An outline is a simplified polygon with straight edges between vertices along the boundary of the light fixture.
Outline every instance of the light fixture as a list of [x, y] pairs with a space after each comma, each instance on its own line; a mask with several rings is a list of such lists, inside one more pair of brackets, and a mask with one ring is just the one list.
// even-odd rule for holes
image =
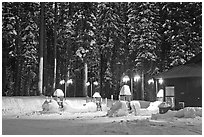
[[134, 81], [139, 81], [140, 77], [139, 75], [135, 75], [134, 77]]
[[161, 77], [159, 80], [159, 84], [163, 84], [163, 79]]
[[88, 82], [87, 81], [86, 86], [89, 86], [90, 84], [90, 82]]
[[72, 78], [71, 80], [70, 78], [67, 82], [68, 84], [72, 84], [73, 82]]
[[61, 80], [60, 83], [62, 86], [65, 82], [65, 80]]
[[92, 83], [97, 86], [98, 84], [98, 82], [96, 81]]
[[130, 79], [127, 75], [123, 77], [122, 81], [124, 82], [128, 82]]
[[148, 84], [153, 84], [154, 82], [154, 80], [153, 79], [149, 79], [148, 82]]

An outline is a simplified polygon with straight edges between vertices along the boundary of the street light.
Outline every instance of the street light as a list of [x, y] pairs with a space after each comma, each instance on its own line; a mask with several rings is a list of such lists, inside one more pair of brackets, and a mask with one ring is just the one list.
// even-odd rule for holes
[[96, 81], [92, 82], [88, 82], [87, 81], [86, 86], [89, 86], [90, 84], [91, 88], [91, 96], [92, 98], [93, 89], [93, 85], [97, 86], [98, 84], [98, 82]]
[[138, 82], [140, 78], [140, 76], [139, 75], [135, 75], [134, 77], [134, 81]]
[[67, 82], [68, 84], [72, 84], [73, 82], [72, 78], [71, 80], [70, 78]]
[[159, 80], [159, 84], [163, 84], [163, 80], [164, 81], [161, 77]]
[[148, 82], [149, 85], [154, 83], [154, 80], [153, 79], [149, 79]]
[[73, 82], [72, 78], [71, 80], [70, 78], [69, 81], [68, 79], [66, 83], [65, 80], [61, 80], [59, 83], [62, 85], [65, 84], [64, 87], [65, 85], [65, 100], [66, 98], [66, 89], [67, 85], [66, 85], [67, 83], [69, 87], [69, 84], [72, 84]]
[[130, 80], [130, 79], [127, 75], [123, 77], [122, 81], [126, 83]]

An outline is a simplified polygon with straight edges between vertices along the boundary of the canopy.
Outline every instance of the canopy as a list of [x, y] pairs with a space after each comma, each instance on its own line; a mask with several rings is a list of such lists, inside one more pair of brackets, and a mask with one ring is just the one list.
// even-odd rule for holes
[[130, 89], [128, 85], [123, 85], [120, 91], [120, 95], [131, 95]]
[[64, 95], [63, 91], [60, 89], [56, 89], [56, 90], [53, 95], [59, 97], [63, 97]]
[[100, 98], [101, 96], [99, 92], [95, 92], [93, 96], [93, 97], [97, 97]]
[[157, 94], [157, 97], [164, 97], [164, 90], [162, 89], [161, 88]]
[[154, 77], [155, 78], [157, 79], [162, 78], [178, 78], [193, 77], [202, 77], [202, 66], [201, 66], [197, 64], [191, 63], [192, 64], [181, 65], [173, 68], [165, 72], [161, 73]]

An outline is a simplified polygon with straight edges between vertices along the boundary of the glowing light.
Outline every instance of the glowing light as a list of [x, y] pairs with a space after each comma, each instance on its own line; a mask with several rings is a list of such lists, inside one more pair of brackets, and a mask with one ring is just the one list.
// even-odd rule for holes
[[92, 83], [97, 86], [98, 84], [98, 82], [96, 81]]
[[88, 82], [87, 81], [86, 86], [89, 86], [90, 84], [90, 82]]
[[141, 76], [137, 75], [134, 77], [134, 81], [139, 81], [140, 77]]
[[154, 80], [153, 79], [149, 79], [148, 82], [148, 84], [153, 84], [154, 82]]
[[127, 82], [131, 79], [127, 76], [124, 76], [122, 80], [123, 82]]
[[164, 81], [161, 77], [159, 80], [160, 85], [161, 84], [163, 84], [163, 80]]
[[73, 82], [72, 78], [71, 80], [70, 78], [67, 82], [68, 84], [72, 84]]
[[61, 80], [60, 83], [62, 86], [65, 82], [65, 80]]

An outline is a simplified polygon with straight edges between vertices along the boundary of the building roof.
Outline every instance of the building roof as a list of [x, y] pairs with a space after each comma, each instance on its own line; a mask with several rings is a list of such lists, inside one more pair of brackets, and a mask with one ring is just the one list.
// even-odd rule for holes
[[187, 60], [186, 64], [194, 63], [202, 65], [202, 52], [200, 52], [200, 53], [193, 57], [188, 61]]
[[161, 78], [177, 78], [194, 77], [202, 77], [202, 52], [201, 52], [189, 60], [186, 64], [175, 67], [174, 67], [171, 69], [165, 72], [163, 72], [155, 76], [154, 78], [158, 79]]
[[193, 77], [202, 77], [202, 66], [198, 65], [200, 64], [190, 63], [192, 64], [181, 65], [173, 68], [165, 72], [163, 72], [154, 77], [155, 78], [157, 79], [162, 78], [178, 78]]

